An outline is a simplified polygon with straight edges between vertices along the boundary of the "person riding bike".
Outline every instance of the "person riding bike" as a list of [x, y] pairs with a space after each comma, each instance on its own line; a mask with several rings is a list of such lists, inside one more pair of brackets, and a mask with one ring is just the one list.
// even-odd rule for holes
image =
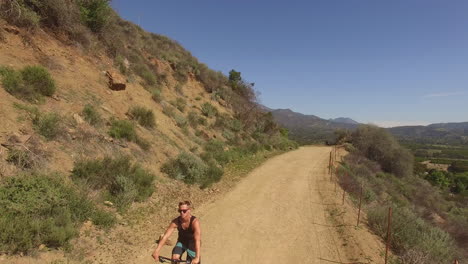
[[179, 202], [178, 209], [180, 216], [172, 220], [169, 226], [160, 240], [157, 247], [152, 255], [155, 260], [159, 261], [159, 253], [162, 247], [177, 227], [178, 233], [178, 239], [176, 244], [172, 251], [172, 259], [180, 260], [182, 254], [186, 251], [187, 253], [187, 259], [191, 259], [193, 264], [197, 264], [200, 263], [201, 230], [199, 221], [196, 217], [191, 215], [191, 211], [192, 205], [190, 201]]

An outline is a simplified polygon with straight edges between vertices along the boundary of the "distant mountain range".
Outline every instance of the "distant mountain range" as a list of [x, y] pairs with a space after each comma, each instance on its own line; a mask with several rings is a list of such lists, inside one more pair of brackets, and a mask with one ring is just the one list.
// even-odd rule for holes
[[[326, 120], [314, 115], [307, 115], [295, 112], [289, 109], [266, 109], [271, 112], [276, 122], [285, 127], [290, 131], [291, 138], [301, 143], [307, 144], [310, 143], [321, 143], [334, 140], [334, 131], [338, 129], [346, 129], [353, 130], [361, 124], [352, 119], [343, 117]], [[389, 132], [396, 136], [400, 141], [413, 142], [428, 144], [435, 144], [468, 145], [468, 122], [460, 123], [443, 123], [431, 124], [427, 126], [404, 126], [388, 128]]]
[[420, 143], [438, 144], [463, 145], [468, 145], [468, 122], [462, 122], [460, 123], [441, 123], [431, 124], [427, 126], [405, 126], [389, 128], [389, 131], [399, 139], [403, 141], [408, 141]]
[[289, 130], [291, 138], [301, 143], [307, 144], [308, 143], [316, 143], [328, 141], [332, 141], [334, 138], [334, 131], [338, 129], [355, 129], [359, 124], [359, 123], [349, 118], [344, 118], [342, 117], [328, 120], [312, 115], [307, 115], [295, 112], [289, 109], [271, 109], [270, 111], [277, 122]]

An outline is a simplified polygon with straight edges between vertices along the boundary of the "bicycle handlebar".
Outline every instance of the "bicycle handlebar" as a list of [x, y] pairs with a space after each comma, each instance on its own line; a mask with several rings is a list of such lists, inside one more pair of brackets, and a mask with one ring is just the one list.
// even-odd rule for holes
[[163, 262], [168, 262], [183, 263], [190, 264], [191, 262], [191, 260], [176, 260], [165, 257], [159, 256], [159, 261], [165, 263]]

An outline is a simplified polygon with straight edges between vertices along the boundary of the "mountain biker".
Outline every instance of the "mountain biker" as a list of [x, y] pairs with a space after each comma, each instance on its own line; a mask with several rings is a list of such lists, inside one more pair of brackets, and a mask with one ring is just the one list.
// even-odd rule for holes
[[169, 226], [162, 237], [152, 255], [157, 262], [159, 258], [159, 253], [162, 247], [177, 227], [178, 233], [178, 239], [176, 244], [172, 251], [172, 259], [180, 260], [182, 254], [187, 250], [187, 259], [192, 259], [191, 263], [196, 264], [200, 263], [200, 255], [201, 233], [199, 221], [196, 217], [191, 215], [191, 211], [192, 205], [190, 201], [179, 202], [178, 209], [180, 216], [172, 220]]

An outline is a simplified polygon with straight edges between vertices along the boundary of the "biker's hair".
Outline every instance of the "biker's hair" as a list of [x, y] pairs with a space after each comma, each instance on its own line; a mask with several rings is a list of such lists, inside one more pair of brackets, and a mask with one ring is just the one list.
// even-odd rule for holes
[[192, 208], [192, 204], [191, 201], [185, 200], [187, 201], [183, 201], [179, 202], [179, 206], [178, 204], [179, 207], [183, 205], [186, 205], [190, 208]]

